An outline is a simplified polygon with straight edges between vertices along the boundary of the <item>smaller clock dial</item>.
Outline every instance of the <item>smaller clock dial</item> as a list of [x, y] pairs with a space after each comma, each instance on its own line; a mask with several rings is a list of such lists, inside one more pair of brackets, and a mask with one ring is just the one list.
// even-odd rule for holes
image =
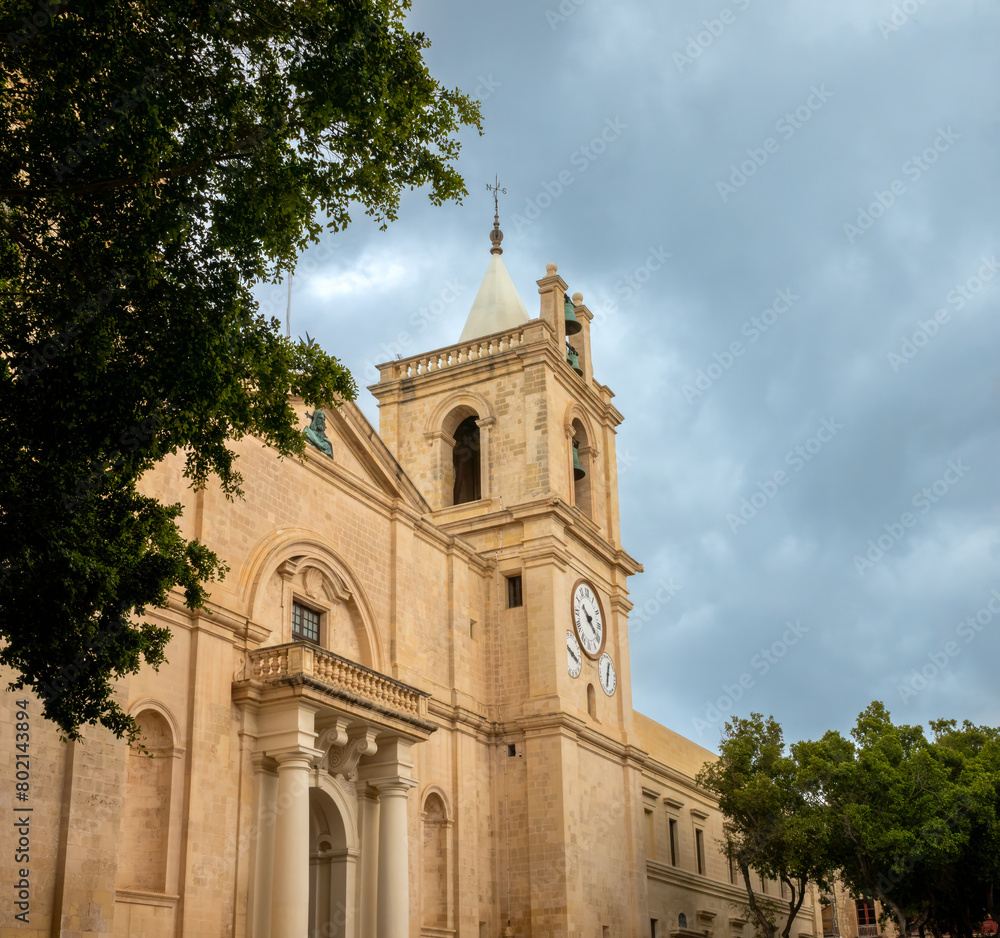
[[581, 672], [582, 662], [582, 654], [580, 645], [575, 635], [571, 632], [567, 630], [566, 635], [568, 672], [571, 677], [575, 678], [579, 676]]
[[604, 691], [608, 696], [612, 696], [615, 692], [617, 681], [616, 673], [614, 664], [609, 654], [604, 652], [601, 656], [598, 662], [598, 670], [600, 683]]

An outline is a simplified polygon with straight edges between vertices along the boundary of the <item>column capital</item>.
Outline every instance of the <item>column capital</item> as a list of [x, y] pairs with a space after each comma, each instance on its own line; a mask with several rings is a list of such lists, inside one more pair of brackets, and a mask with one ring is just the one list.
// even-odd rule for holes
[[300, 763], [299, 767], [309, 769], [325, 754], [320, 750], [304, 747], [297, 747], [273, 751], [268, 753], [278, 764], [279, 770], [286, 765], [294, 765]]
[[368, 785], [375, 789], [380, 796], [388, 794], [401, 794], [405, 797], [410, 789], [417, 787], [418, 782], [412, 779], [401, 776], [372, 779], [367, 780]]

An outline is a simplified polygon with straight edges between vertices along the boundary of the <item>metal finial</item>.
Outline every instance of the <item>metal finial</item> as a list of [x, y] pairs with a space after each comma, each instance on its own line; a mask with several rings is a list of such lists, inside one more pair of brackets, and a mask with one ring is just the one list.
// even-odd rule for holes
[[491, 254], [502, 254], [503, 250], [500, 244], [503, 238], [503, 232], [499, 229], [498, 206], [498, 194], [506, 194], [507, 190], [499, 185], [498, 175], [494, 185], [487, 184], [487, 189], [492, 192], [494, 196], [495, 208], [494, 227], [490, 235], [492, 245], [491, 250]]

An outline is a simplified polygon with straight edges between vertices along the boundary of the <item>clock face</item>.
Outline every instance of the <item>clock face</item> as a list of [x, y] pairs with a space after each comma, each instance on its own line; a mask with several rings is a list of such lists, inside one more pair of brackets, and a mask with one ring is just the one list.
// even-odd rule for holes
[[599, 600], [593, 588], [587, 582], [581, 582], [575, 588], [573, 598], [573, 614], [576, 631], [584, 652], [591, 658], [597, 658], [603, 644], [603, 619]]
[[604, 691], [608, 696], [612, 696], [615, 692], [617, 680], [615, 668], [612, 660], [609, 654], [603, 653], [598, 662], [598, 669], [600, 682]]
[[571, 677], [575, 678], [579, 676], [581, 672], [582, 662], [582, 654], [579, 642], [573, 632], [567, 631], [566, 634], [568, 672]]

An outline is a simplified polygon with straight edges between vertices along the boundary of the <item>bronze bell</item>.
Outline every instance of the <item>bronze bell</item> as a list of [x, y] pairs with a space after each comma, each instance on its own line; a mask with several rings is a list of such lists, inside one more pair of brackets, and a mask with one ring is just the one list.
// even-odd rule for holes
[[579, 356], [575, 348], [571, 345], [567, 345], [567, 361], [578, 375], [582, 377], [584, 374], [579, 362]]
[[575, 315], [575, 308], [568, 294], [564, 294], [564, 304], [565, 334], [568, 336], [577, 334], [581, 332], [583, 327]]
[[586, 472], [580, 463], [578, 453], [578, 449], [579, 445], [577, 441], [573, 441], [572, 449], [573, 459], [573, 467], [574, 481], [580, 481], [586, 476]]

